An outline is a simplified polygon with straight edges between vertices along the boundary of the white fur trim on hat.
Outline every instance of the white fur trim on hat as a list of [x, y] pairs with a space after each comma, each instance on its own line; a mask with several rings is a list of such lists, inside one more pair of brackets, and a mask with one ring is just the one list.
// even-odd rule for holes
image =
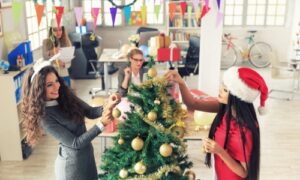
[[252, 103], [260, 93], [259, 90], [253, 89], [249, 87], [241, 80], [239, 76], [238, 67], [232, 67], [230, 68], [224, 72], [223, 78], [223, 82], [231, 94], [236, 96], [242, 100], [249, 103]]

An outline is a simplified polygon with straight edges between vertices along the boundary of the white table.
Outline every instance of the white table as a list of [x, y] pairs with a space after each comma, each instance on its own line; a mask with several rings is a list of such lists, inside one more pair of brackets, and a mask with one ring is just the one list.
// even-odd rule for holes
[[[119, 53], [118, 49], [110, 49], [106, 48], [108, 49], [103, 49], [102, 53], [98, 61], [104, 63], [104, 83], [105, 85], [104, 94], [106, 97], [109, 93], [109, 89], [111, 88], [111, 75], [108, 74], [108, 65], [109, 63], [118, 62], [128, 62], [127, 58], [123, 57], [124, 58], [117, 58], [119, 57]], [[92, 97], [93, 97], [97, 94], [95, 93], [103, 89], [100, 88], [93, 88], [92, 92], [91, 90]]]

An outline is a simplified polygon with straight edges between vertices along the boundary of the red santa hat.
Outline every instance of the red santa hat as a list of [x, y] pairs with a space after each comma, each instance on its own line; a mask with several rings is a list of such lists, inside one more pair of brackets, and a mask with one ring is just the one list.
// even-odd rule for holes
[[260, 115], [262, 115], [266, 113], [265, 102], [268, 96], [268, 88], [264, 80], [257, 72], [252, 69], [244, 67], [232, 67], [230, 68], [224, 72], [223, 81], [224, 84], [227, 88], [231, 94], [239, 98], [243, 101], [250, 103], [254, 103], [253, 102], [257, 97], [260, 93], [260, 106], [258, 109]]

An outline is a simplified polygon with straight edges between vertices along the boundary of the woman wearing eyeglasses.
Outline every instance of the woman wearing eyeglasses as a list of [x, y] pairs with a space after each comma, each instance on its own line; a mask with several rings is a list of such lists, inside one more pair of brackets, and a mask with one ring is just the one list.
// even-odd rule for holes
[[[46, 60], [50, 59], [53, 55], [57, 54], [59, 50], [59, 48], [63, 47], [67, 47], [71, 46], [71, 43], [69, 39], [65, 29], [64, 26], [57, 27], [57, 22], [53, 19], [51, 22], [51, 26], [49, 30], [48, 38], [43, 41], [43, 58]], [[61, 77], [63, 78], [66, 84], [70, 87], [71, 85], [71, 80], [69, 74], [68, 69], [71, 65], [71, 62], [66, 63], [60, 60], [58, 60], [53, 64], [56, 69]]]
[[119, 71], [118, 80], [118, 90], [119, 94], [123, 97], [127, 96], [129, 84], [132, 83], [136, 84], [140, 84], [143, 80], [143, 76], [147, 71], [144, 67], [143, 69], [144, 58], [143, 53], [140, 49], [134, 48], [136, 49], [132, 49], [128, 54], [129, 64], [127, 67], [123, 68]]

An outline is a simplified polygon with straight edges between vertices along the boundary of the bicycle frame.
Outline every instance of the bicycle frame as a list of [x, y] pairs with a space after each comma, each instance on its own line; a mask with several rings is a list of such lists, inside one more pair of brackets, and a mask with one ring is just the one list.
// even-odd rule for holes
[[248, 40], [247, 43], [247, 48], [240, 46], [233, 42], [233, 40], [239, 39], [230, 35], [232, 34], [224, 34], [223, 38], [223, 42], [227, 44], [227, 49], [233, 48], [234, 49], [239, 53], [242, 58], [242, 60], [249, 60], [249, 51], [251, 46], [255, 43], [254, 38], [254, 34], [252, 34], [248, 36], [245, 38], [244, 39]]

